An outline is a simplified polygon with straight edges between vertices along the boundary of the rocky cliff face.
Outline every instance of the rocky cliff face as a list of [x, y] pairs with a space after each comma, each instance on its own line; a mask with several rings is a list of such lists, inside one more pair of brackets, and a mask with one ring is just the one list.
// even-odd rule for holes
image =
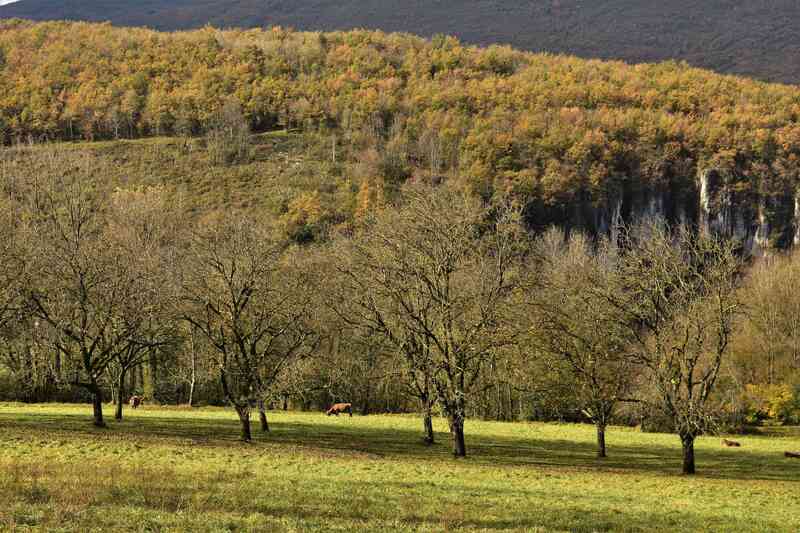
[[800, 242], [800, 198], [796, 191], [785, 191], [775, 194], [762, 194], [750, 192], [741, 192], [734, 183], [729, 183], [714, 168], [700, 173], [697, 181], [699, 190], [699, 217], [698, 224], [701, 231], [733, 237], [741, 243], [745, 254], [757, 256], [767, 255], [774, 251], [787, 249]]
[[[766, 195], [753, 192], [740, 181], [729, 180], [717, 169], [708, 169], [698, 173], [694, 180], [667, 180], [660, 185], [633, 186], [611, 195], [600, 206], [587, 201], [574, 202], [572, 212], [550, 210], [544, 216], [565, 226], [567, 230], [578, 229], [594, 234], [610, 234], [619, 221], [630, 222], [647, 218], [661, 218], [672, 224], [689, 224], [704, 232], [732, 237], [739, 240], [744, 255], [761, 256], [800, 245], [800, 194], [794, 191]], [[536, 226], [544, 222], [540, 217], [531, 223]]]

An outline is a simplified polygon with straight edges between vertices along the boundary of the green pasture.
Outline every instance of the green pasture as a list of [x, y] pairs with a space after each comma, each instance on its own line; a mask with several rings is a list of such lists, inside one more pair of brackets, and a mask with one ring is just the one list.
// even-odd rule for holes
[[784, 458], [784, 450], [800, 450], [800, 431], [737, 437], [742, 448], [723, 448], [718, 437], [701, 437], [696, 444], [698, 476], [680, 476], [680, 441], [675, 435], [641, 433], [629, 428], [609, 428], [609, 458], [595, 459], [593, 426], [467, 421], [467, 459], [451, 458], [445, 420], [435, 420], [438, 443], [428, 448], [421, 439], [421, 421], [413, 416], [326, 417], [321, 413], [269, 412], [272, 433], [256, 435], [253, 444], [238, 443], [238, 421], [232, 411], [217, 409], [177, 409], [149, 407], [127, 412], [124, 422], [109, 421], [109, 429], [94, 429], [90, 423], [90, 406], [0, 404], [0, 531], [436, 531], [459, 530], [585, 531], [800, 531], [800, 461]]

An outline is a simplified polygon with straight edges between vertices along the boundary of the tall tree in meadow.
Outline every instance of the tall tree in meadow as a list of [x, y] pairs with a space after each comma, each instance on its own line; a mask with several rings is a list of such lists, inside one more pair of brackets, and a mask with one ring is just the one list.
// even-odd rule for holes
[[[342, 260], [339, 264], [351, 301], [351, 320], [383, 336], [404, 359], [410, 375], [428, 381], [449, 421], [454, 456], [466, 456], [464, 427], [469, 399], [479, 385], [482, 371], [511, 342], [512, 330], [507, 320], [507, 307], [518, 284], [516, 268], [520, 227], [514, 210], [491, 210], [475, 199], [445, 188], [436, 189], [422, 187], [406, 189], [402, 208], [395, 210], [385, 210], [374, 215], [363, 232], [340, 242]], [[431, 438], [429, 413], [426, 413], [426, 435]]]
[[597, 457], [606, 457], [606, 429], [619, 403], [629, 398], [636, 376], [637, 366], [630, 352], [630, 333], [618, 309], [593, 289], [598, 284], [607, 287], [612, 284], [618, 255], [616, 247], [604, 239], [594, 244], [581, 234], [574, 234], [567, 239], [562, 231], [553, 229], [539, 239], [537, 249], [541, 260], [532, 289], [526, 296], [532, 321], [530, 333], [533, 348], [543, 355], [546, 365], [554, 371], [571, 377], [569, 383], [574, 383], [576, 396], [584, 413], [597, 427]]
[[342, 320], [362, 336], [369, 338], [380, 337], [388, 350], [392, 350], [400, 363], [398, 374], [402, 379], [406, 392], [418, 402], [423, 416], [424, 441], [429, 445], [435, 442], [432, 413], [437, 397], [434, 385], [434, 361], [428, 337], [415, 331], [394, 314], [398, 303], [387, 297], [386, 283], [393, 283], [388, 278], [376, 276], [392, 261], [385, 246], [380, 246], [380, 237], [374, 232], [387, 229], [377, 223], [387, 224], [390, 213], [373, 214], [361, 233], [353, 239], [336, 243], [333, 248], [334, 261], [338, 262], [339, 276], [334, 284], [331, 296], [333, 307]]
[[139, 325], [136, 334], [124, 348], [116, 352], [108, 368], [112, 376], [112, 389], [116, 391], [115, 419], [121, 420], [127, 392], [126, 387], [128, 373], [155, 357], [160, 350], [177, 341], [176, 321], [172, 313], [174, 293], [174, 252], [181, 230], [175, 204], [168, 197], [167, 193], [160, 187], [128, 190], [117, 190], [110, 198], [108, 213], [108, 231], [119, 243], [119, 261], [135, 266], [146, 283], [149, 298], [147, 307], [141, 308], [139, 299], [129, 301], [135, 308], [126, 309], [125, 313], [130, 316], [139, 315]]
[[664, 413], [670, 417], [683, 446], [683, 472], [690, 475], [696, 472], [694, 446], [695, 439], [713, 423], [709, 402], [727, 353], [736, 315], [740, 309], [736, 287], [741, 265], [735, 253], [736, 243], [707, 235], [695, 235], [690, 229], [683, 227], [671, 229], [656, 222], [645, 224], [624, 234], [622, 246], [626, 251], [621, 255], [614, 280], [604, 285], [595, 282], [591, 292], [604, 299], [619, 312], [632, 340], [633, 358], [648, 370]]
[[24, 216], [30, 221], [25, 235], [31, 252], [25, 294], [33, 320], [48, 330], [45, 334], [52, 338], [58, 355], [68, 361], [74, 373], [70, 377], [71, 384], [86, 388], [93, 397], [94, 425], [105, 427], [102, 410], [103, 393], [100, 381], [112, 361], [139, 340], [153, 304], [153, 276], [141, 259], [107, 223], [106, 201], [90, 188], [91, 178], [98, 169], [99, 162], [91, 156], [73, 154], [56, 150], [42, 150], [42, 172], [35, 177], [15, 180], [12, 184], [26, 200]]
[[269, 431], [264, 402], [283, 371], [309, 352], [317, 337], [309, 325], [312, 312], [310, 295], [302, 274], [295, 271], [292, 264], [283, 263], [283, 245], [274, 239], [273, 232], [259, 220], [246, 217], [230, 216], [197, 232], [191, 242], [186, 260], [182, 285], [183, 318], [203, 335], [213, 347], [221, 386], [227, 400], [233, 405], [240, 419], [242, 440], [251, 441], [250, 414], [253, 405], [258, 405], [261, 430]]
[[392, 360], [398, 363], [393, 374], [401, 381], [406, 395], [417, 401], [423, 416], [424, 440], [427, 444], [433, 444], [435, 440], [433, 428], [433, 410], [437, 397], [434, 385], [434, 363], [429, 338], [410, 331], [395, 331], [392, 326], [391, 309], [387, 300], [378, 297], [379, 293], [374, 285], [378, 280], [369, 277], [375, 272], [370, 269], [380, 267], [362, 254], [376, 251], [366, 248], [350, 249], [350, 254], [342, 254], [342, 246], [335, 246], [340, 276], [331, 285], [330, 298], [334, 308], [355, 339], [361, 339], [360, 347], [369, 357], [379, 349], [389, 353]]

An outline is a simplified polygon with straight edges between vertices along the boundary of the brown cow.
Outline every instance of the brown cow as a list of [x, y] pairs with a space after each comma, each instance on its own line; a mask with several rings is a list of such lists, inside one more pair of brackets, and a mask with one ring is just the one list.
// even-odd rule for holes
[[338, 416], [342, 412], [347, 412], [352, 418], [352, 408], [351, 403], [336, 403], [329, 408], [326, 413], [329, 417], [331, 414]]
[[741, 444], [738, 442], [726, 439], [722, 439], [722, 444], [727, 447], [741, 447]]
[[789, 458], [793, 458], [800, 459], [800, 452], [792, 452], [786, 451], [785, 453], [785, 457]]
[[143, 396], [133, 395], [129, 400], [129, 405], [134, 409], [138, 408], [139, 406], [143, 404], [145, 398]]

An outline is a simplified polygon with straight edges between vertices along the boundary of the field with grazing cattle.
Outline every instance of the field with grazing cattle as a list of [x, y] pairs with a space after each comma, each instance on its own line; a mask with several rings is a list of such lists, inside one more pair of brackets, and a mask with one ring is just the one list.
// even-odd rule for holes
[[776, 434], [733, 437], [742, 447], [724, 448], [719, 437], [700, 437], [697, 443], [698, 476], [680, 476], [681, 444], [675, 435], [641, 433], [629, 428], [610, 428], [608, 436], [609, 458], [596, 460], [593, 426], [467, 421], [468, 458], [452, 459], [445, 420], [435, 419], [438, 443], [427, 448], [421, 441], [421, 420], [412, 416], [327, 417], [322, 413], [270, 412], [271, 434], [256, 434], [252, 444], [239, 443], [239, 423], [232, 410], [142, 407], [102, 430], [90, 426], [91, 406], [0, 404], [0, 530], [25, 531], [83, 531], [116, 528], [135, 531], [216, 531], [401, 530], [418, 531], [515, 529], [541, 531], [686, 531], [800, 531], [800, 461], [784, 458], [784, 450], [800, 450], [800, 432], [783, 428]]

